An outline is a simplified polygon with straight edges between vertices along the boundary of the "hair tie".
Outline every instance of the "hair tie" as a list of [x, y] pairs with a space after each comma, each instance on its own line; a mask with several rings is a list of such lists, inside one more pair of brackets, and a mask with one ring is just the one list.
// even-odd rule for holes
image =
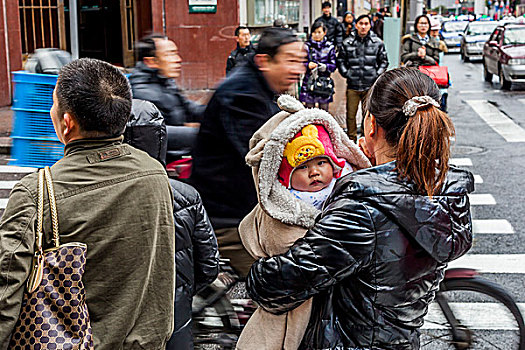
[[430, 104], [434, 106], [439, 108], [440, 104], [431, 97], [426, 95], [424, 96], [415, 96], [405, 102], [402, 108], [402, 112], [408, 117], [414, 116], [419, 108], [426, 106]]

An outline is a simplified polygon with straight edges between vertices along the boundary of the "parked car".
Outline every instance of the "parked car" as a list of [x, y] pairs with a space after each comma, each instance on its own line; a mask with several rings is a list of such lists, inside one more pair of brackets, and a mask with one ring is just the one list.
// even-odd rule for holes
[[442, 28], [440, 32], [441, 37], [447, 46], [450, 51], [455, 50], [460, 48], [461, 41], [461, 37], [465, 29], [469, 22], [467, 21], [448, 21], [443, 23]]
[[478, 21], [474, 22], [469, 22], [461, 38], [460, 51], [462, 60], [466, 62], [472, 59], [482, 59], [484, 43], [488, 40], [491, 34], [498, 25], [498, 22], [492, 21]]
[[502, 89], [510, 89], [513, 83], [525, 83], [525, 24], [520, 24], [508, 23], [497, 27], [491, 35], [488, 41], [484, 44], [483, 55], [484, 79], [488, 82], [492, 82], [493, 75], [498, 75]]

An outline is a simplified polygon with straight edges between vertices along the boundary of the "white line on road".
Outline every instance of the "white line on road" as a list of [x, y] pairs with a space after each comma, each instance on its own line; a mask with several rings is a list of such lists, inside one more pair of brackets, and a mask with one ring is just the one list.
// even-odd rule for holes
[[450, 158], [449, 163], [454, 165], [457, 166], [473, 166], [472, 162], [470, 158]]
[[500, 111], [499, 111], [497, 107], [484, 100], [467, 100], [467, 102], [472, 108], [490, 127], [504, 138], [508, 142], [525, 142], [525, 131], [518, 125]]
[[0, 190], [11, 189], [13, 188], [16, 183], [18, 183], [18, 181], [0, 181]]
[[525, 103], [525, 99], [519, 99], [519, 102], [523, 103], [524, 105]]
[[7, 198], [0, 198], [0, 210], [1, 210], [5, 209], [7, 204], [8, 200]]
[[525, 274], [525, 254], [468, 254], [454, 261], [449, 264], [449, 268], [472, 268], [484, 273], [513, 274]]
[[483, 184], [483, 178], [479, 175], [474, 175], [474, 179], [475, 183], [481, 184], [482, 182]]
[[[512, 317], [508, 310], [502, 304], [496, 303], [482, 303], [478, 302], [466, 303], [461, 303], [453, 302], [448, 304], [452, 309], [456, 318], [460, 320], [464, 320], [468, 325], [469, 329], [486, 330], [513, 330], [518, 328], [516, 322]], [[447, 323], [440, 308], [436, 303], [432, 303], [429, 307], [429, 313], [425, 318], [425, 322], [422, 329], [444, 329], [448, 327]], [[517, 303], [520, 309], [525, 313], [525, 303]]]
[[472, 205], [495, 205], [496, 201], [494, 197], [490, 194], [470, 194], [469, 197], [471, 206]]
[[507, 220], [501, 219], [496, 219], [488, 220], [473, 220], [473, 232], [476, 234], [514, 234], [514, 230], [511, 224]]
[[483, 94], [488, 92], [493, 93], [501, 93], [501, 91], [499, 90], [460, 90], [459, 93], [462, 94]]
[[10, 166], [6, 165], [2, 165], [1, 167], [0, 165], [0, 173], [31, 173], [36, 171], [38, 169], [36, 168], [26, 167]]

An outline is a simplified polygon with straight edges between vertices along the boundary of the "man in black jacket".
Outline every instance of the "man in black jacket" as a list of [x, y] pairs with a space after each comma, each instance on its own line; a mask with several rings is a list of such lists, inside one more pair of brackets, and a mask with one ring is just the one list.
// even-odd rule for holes
[[237, 47], [230, 54], [227, 60], [226, 73], [227, 76], [232, 72], [233, 68], [240, 66], [248, 61], [249, 58], [255, 54], [255, 50], [250, 42], [251, 38], [250, 31], [246, 26], [240, 26], [235, 29], [235, 35], [237, 43]]
[[291, 30], [280, 28], [270, 28], [265, 30], [261, 36], [255, 56], [222, 83], [215, 92], [207, 107], [194, 150], [191, 182], [200, 193], [216, 233], [221, 256], [230, 259], [233, 267], [242, 275], [246, 275], [253, 260], [242, 246], [237, 228], [243, 217], [251, 211], [258, 202], [250, 168], [246, 165], [245, 158], [249, 148], [249, 141], [253, 134], [257, 130], [272, 116], [280, 110], [275, 101], [276, 95], [286, 92], [300, 77], [304, 70], [304, 63], [306, 56], [303, 45]]
[[186, 98], [176, 84], [175, 79], [179, 78], [181, 73], [181, 64], [182, 60], [178, 50], [177, 45], [166, 37], [159, 34], [152, 34], [141, 39], [136, 48], [138, 59], [136, 66], [129, 79], [131, 85], [134, 98], [149, 101], [156, 105], [165, 119], [166, 125], [173, 126], [181, 126], [190, 123], [196, 123], [200, 122], [205, 106], [196, 103]]
[[322, 3], [322, 9], [323, 15], [317, 18], [314, 22], [320, 21], [324, 23], [327, 29], [326, 36], [327, 40], [332, 42], [336, 46], [338, 50], [340, 49], [343, 41], [343, 27], [341, 23], [336, 18], [331, 15], [331, 3], [327, 1]]
[[363, 101], [368, 91], [380, 74], [384, 72], [388, 66], [388, 59], [384, 44], [371, 30], [371, 24], [369, 15], [362, 15], [357, 18], [356, 25], [356, 29], [343, 41], [343, 45], [340, 51], [337, 59], [337, 63], [340, 74], [347, 79], [347, 132], [350, 138], [356, 141], [357, 135], [356, 115], [359, 103]]

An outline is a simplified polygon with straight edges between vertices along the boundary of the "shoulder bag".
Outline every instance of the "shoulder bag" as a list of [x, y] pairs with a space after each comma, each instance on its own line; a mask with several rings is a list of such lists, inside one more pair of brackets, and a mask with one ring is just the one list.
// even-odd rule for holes
[[[58, 218], [53, 184], [49, 167], [39, 170], [38, 187], [37, 220], [37, 228], [35, 240], [35, 251], [32, 268], [24, 294], [20, 314], [10, 341], [9, 349], [73, 349], [77, 350], [94, 349], [91, 325], [85, 298], [85, 292], [82, 279], [86, 262], [87, 247], [84, 243], [73, 242], [60, 245], [59, 236]], [[44, 182], [47, 188], [52, 221], [53, 247], [43, 251]]]

